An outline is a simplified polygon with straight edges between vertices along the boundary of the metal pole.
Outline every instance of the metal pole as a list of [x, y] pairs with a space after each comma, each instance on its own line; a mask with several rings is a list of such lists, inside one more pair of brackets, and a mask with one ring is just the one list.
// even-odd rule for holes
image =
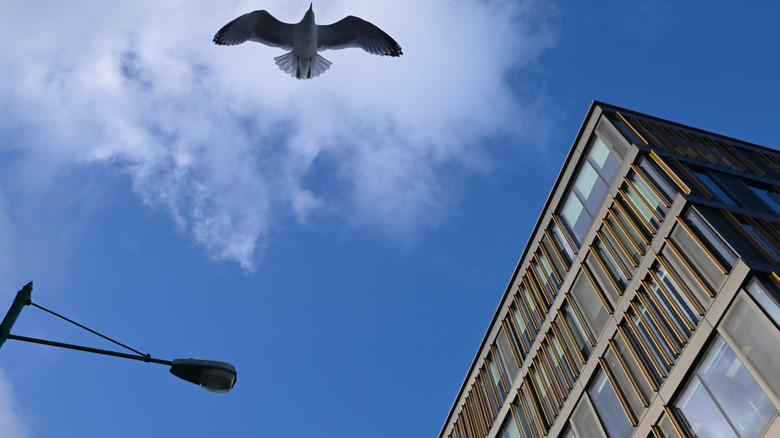
[[16, 335], [9, 334], [8, 339], [40, 344], [81, 351], [111, 356], [141, 361], [149, 363], [156, 363], [171, 366], [173, 361], [153, 358], [148, 355], [143, 356], [139, 355], [134, 355], [107, 350], [64, 343]]
[[33, 283], [32, 280], [20, 290], [17, 294], [5, 317], [0, 325], [0, 349], [10, 335], [10, 331], [24, 306], [29, 304], [31, 300], [31, 295]]

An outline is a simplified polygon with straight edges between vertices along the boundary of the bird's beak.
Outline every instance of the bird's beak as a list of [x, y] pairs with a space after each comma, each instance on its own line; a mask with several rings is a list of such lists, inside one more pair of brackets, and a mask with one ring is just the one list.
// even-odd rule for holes
[[309, 11], [313, 11], [312, 10], [313, 3], [310, 3], [310, 6]]

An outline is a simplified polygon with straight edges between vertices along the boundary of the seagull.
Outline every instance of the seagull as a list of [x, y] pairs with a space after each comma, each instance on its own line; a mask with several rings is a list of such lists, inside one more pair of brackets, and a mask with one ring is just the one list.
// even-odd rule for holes
[[317, 53], [329, 49], [360, 48], [372, 54], [383, 56], [399, 57], [402, 53], [402, 49], [396, 41], [372, 23], [354, 16], [348, 16], [338, 22], [328, 25], [316, 25], [311, 3], [302, 20], [296, 24], [285, 23], [278, 20], [265, 10], [257, 10], [238, 17], [221, 28], [214, 36], [213, 42], [218, 45], [236, 45], [251, 41], [292, 51], [273, 59], [281, 70], [298, 79], [309, 79], [317, 76], [329, 69], [332, 63]]

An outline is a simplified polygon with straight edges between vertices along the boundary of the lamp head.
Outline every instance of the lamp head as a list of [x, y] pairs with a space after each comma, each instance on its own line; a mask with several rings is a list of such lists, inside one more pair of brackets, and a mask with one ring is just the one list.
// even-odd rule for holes
[[203, 388], [211, 392], [220, 393], [228, 393], [233, 387], [237, 379], [237, 373], [234, 367], [230, 364], [224, 362], [204, 360], [190, 358], [188, 359], [173, 359], [170, 372], [180, 378], [199, 385]]

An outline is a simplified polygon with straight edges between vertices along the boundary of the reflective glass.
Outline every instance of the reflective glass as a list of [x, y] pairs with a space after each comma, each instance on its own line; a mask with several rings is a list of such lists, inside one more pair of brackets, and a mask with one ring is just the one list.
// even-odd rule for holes
[[765, 202], [777, 215], [780, 215], [780, 199], [777, 194], [772, 191], [756, 187], [750, 186], [748, 187]]
[[676, 197], [677, 190], [667, 178], [667, 177], [660, 172], [652, 161], [643, 158], [639, 163], [639, 166], [644, 172], [666, 196], [668, 200], [672, 200]]
[[583, 204], [574, 192], [571, 192], [568, 197], [563, 206], [563, 209], [561, 214], [569, 228], [580, 245], [583, 241], [587, 232], [593, 222], [593, 218], [588, 212], [584, 210]]
[[596, 167], [599, 173], [605, 181], [611, 182], [613, 180], [619, 169], [620, 163], [617, 158], [599, 137], [595, 135], [589, 154], [589, 159]]
[[780, 304], [778, 301], [778, 296], [774, 293], [774, 290], [770, 289], [761, 282], [756, 279], [753, 279], [747, 288], [747, 289], [750, 294], [759, 304], [770, 317], [774, 320], [775, 324], [780, 325]]
[[605, 430], [609, 437], [619, 438], [628, 437], [633, 433], [633, 428], [612, 386], [606, 376], [603, 370], [599, 369], [588, 391], [589, 396]]
[[741, 437], [759, 437], [775, 415], [776, 409], [758, 384], [722, 337], [718, 337], [700, 366], [698, 373], [701, 379], [731, 423]]
[[736, 207], [738, 206], [737, 202], [722, 189], [708, 174], [694, 170], [693, 172], [706, 187], [714, 194], [716, 198], [731, 206]]
[[573, 284], [571, 291], [580, 310], [591, 329], [595, 337], [597, 339], [606, 325], [609, 316], [606, 310], [589, 280], [584, 274], [580, 274]]
[[500, 438], [521, 438], [520, 434], [517, 427], [513, 416], [509, 415], [507, 419], [502, 426], [497, 436]]
[[677, 403], [677, 407], [681, 410], [692, 430], [697, 436], [702, 437], [724, 438], [737, 437], [728, 423], [709, 394], [696, 376], [693, 376], [688, 386]]
[[582, 353], [585, 358], [587, 358], [592, 348], [588, 340], [583, 327], [580, 325], [579, 321], [573, 313], [572, 309], [566, 304], [561, 310], [564, 316], [565, 323], [573, 337], [577, 347]]
[[511, 349], [508, 339], [502, 328], [498, 334], [496, 343], [499, 355], [502, 357], [502, 363], [506, 365], [509, 377], [508, 383], [510, 387], [516, 376], [519, 371], [519, 368]]
[[730, 268], [736, 262], [737, 258], [736, 253], [729, 247], [725, 243], [713, 230], [695, 209], [691, 209], [686, 216], [689, 225], [707, 244], [711, 246], [720, 257]]
[[761, 245], [775, 257], [775, 259], [780, 260], [780, 255], [758, 231], [751, 225], [743, 222], [743, 226], [758, 240]]

